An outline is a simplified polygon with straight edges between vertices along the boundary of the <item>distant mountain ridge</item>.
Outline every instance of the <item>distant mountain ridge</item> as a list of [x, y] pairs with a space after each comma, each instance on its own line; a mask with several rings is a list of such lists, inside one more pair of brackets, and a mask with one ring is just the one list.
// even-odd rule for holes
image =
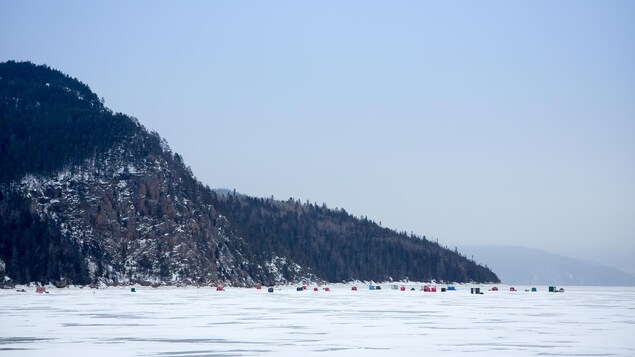
[[214, 191], [197, 181], [181, 156], [172, 152], [167, 144], [157, 133], [149, 132], [135, 119], [108, 109], [86, 85], [58, 71], [26, 62], [0, 62], [0, 153], [0, 280], [4, 275], [7, 283], [52, 282], [58, 285], [99, 283], [112, 284], [229, 284], [239, 286], [267, 285], [302, 281], [335, 282], [354, 280], [418, 280], [495, 282], [499, 280], [492, 271], [428, 240], [383, 228], [371, 221], [354, 217], [344, 211], [292, 200], [284, 201], [249, 197], [226, 190]]
[[575, 259], [537, 249], [513, 246], [463, 245], [458, 248], [468, 256], [473, 255], [475, 259], [483, 263], [496, 272], [504, 283], [528, 285], [539, 284], [574, 285], [621, 286], [635, 286], [635, 277], [623, 271], [594, 262]]

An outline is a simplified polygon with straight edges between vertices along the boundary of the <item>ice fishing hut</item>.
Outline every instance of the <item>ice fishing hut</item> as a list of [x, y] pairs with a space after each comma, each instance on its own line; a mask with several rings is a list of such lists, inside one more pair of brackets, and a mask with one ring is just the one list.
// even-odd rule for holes
[[456, 291], [456, 287], [454, 286], [448, 286], [447, 289], [447, 291]]
[[38, 287], [40, 286], [36, 287], [36, 293], [45, 293], [46, 291], [47, 290], [43, 287]]
[[222, 286], [217, 286], [216, 289], [216, 291], [224, 291], [224, 287]]
[[351, 290], [353, 291], [357, 291], [358, 290], [356, 286], [352, 286]]
[[373, 285], [369, 285], [368, 289], [372, 291], [376, 289], [377, 288]]
[[550, 291], [548, 292], [557, 292], [557, 290], [556, 286], [549, 286], [548, 290]]

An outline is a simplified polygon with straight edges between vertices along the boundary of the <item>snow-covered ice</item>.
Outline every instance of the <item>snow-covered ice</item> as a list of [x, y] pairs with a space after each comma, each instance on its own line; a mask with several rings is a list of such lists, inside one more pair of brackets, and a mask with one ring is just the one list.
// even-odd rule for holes
[[446, 356], [635, 356], [635, 288], [566, 287], [566, 293], [549, 293], [544, 286], [535, 293], [523, 291], [511, 292], [504, 286], [497, 292], [485, 291], [485, 295], [470, 295], [470, 286], [459, 286], [456, 292], [390, 291], [387, 284], [382, 291], [368, 291], [366, 286], [355, 292], [340, 284], [329, 292], [308, 290], [297, 293], [294, 287], [286, 287], [269, 294], [266, 289], [227, 288], [220, 293], [211, 288], [139, 288], [132, 294], [129, 288], [87, 289], [52, 289], [49, 294], [38, 294], [30, 287], [25, 294], [10, 290], [0, 291], [0, 356], [71, 356], [75, 355], [100, 356], [304, 356], [311, 355], [408, 356], [423, 355]]

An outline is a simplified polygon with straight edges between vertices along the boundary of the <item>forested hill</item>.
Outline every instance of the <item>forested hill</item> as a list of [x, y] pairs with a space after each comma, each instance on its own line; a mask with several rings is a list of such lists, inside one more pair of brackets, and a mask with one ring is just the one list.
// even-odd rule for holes
[[56, 70], [23, 62], [7, 62], [0, 65], [0, 112], [2, 116], [0, 123], [0, 182], [6, 182], [17, 179], [28, 173], [38, 174], [58, 171], [65, 166], [81, 164], [85, 159], [108, 150], [114, 143], [132, 135], [141, 128], [136, 121], [122, 114], [113, 114], [86, 85]]
[[245, 286], [306, 281], [389, 280], [498, 281], [496, 275], [488, 269], [421, 237], [413, 237], [384, 228], [370, 221], [354, 217], [343, 211], [300, 202], [255, 198], [231, 193], [217, 194], [196, 180], [191, 171], [156, 133], [151, 133], [131, 117], [110, 111], [88, 86], [58, 71], [26, 62], [0, 62], [0, 280], [10, 283], [52, 282], [58, 285], [98, 283], [115, 284], [228, 284]]
[[381, 281], [408, 279], [419, 281], [441, 280], [446, 281], [498, 281], [497, 277], [490, 270], [467, 259], [457, 252], [446, 249], [422, 237], [410, 235], [382, 227], [366, 218], [356, 218], [342, 209], [333, 210], [323, 206], [292, 200], [282, 201], [231, 194], [215, 196], [214, 205], [218, 211], [226, 215], [231, 223], [256, 251], [270, 255], [275, 254], [289, 258], [316, 272], [327, 281], [347, 281], [355, 279]]

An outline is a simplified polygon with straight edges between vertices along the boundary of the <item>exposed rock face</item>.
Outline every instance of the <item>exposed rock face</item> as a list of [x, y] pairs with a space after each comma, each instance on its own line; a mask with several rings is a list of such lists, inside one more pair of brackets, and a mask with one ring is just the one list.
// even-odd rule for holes
[[87, 262], [91, 280], [100, 280], [112, 284], [132, 282], [154, 284], [229, 284], [245, 286], [261, 283], [270, 284], [312, 277], [300, 268], [286, 269], [287, 261], [277, 259], [258, 265], [261, 258], [249, 253], [242, 238], [233, 233], [226, 218], [216, 212], [212, 205], [203, 203], [200, 194], [210, 192], [201, 188], [199, 183], [193, 180], [189, 171], [175, 155], [155, 135], [140, 132], [133, 139], [137, 148], [150, 148], [146, 157], [131, 151], [126, 143], [122, 143], [105, 154], [87, 161], [84, 165], [72, 167], [50, 176], [27, 176], [10, 187], [21, 194], [29, 203], [31, 212], [58, 224], [63, 235], [75, 241], [87, 251]]

